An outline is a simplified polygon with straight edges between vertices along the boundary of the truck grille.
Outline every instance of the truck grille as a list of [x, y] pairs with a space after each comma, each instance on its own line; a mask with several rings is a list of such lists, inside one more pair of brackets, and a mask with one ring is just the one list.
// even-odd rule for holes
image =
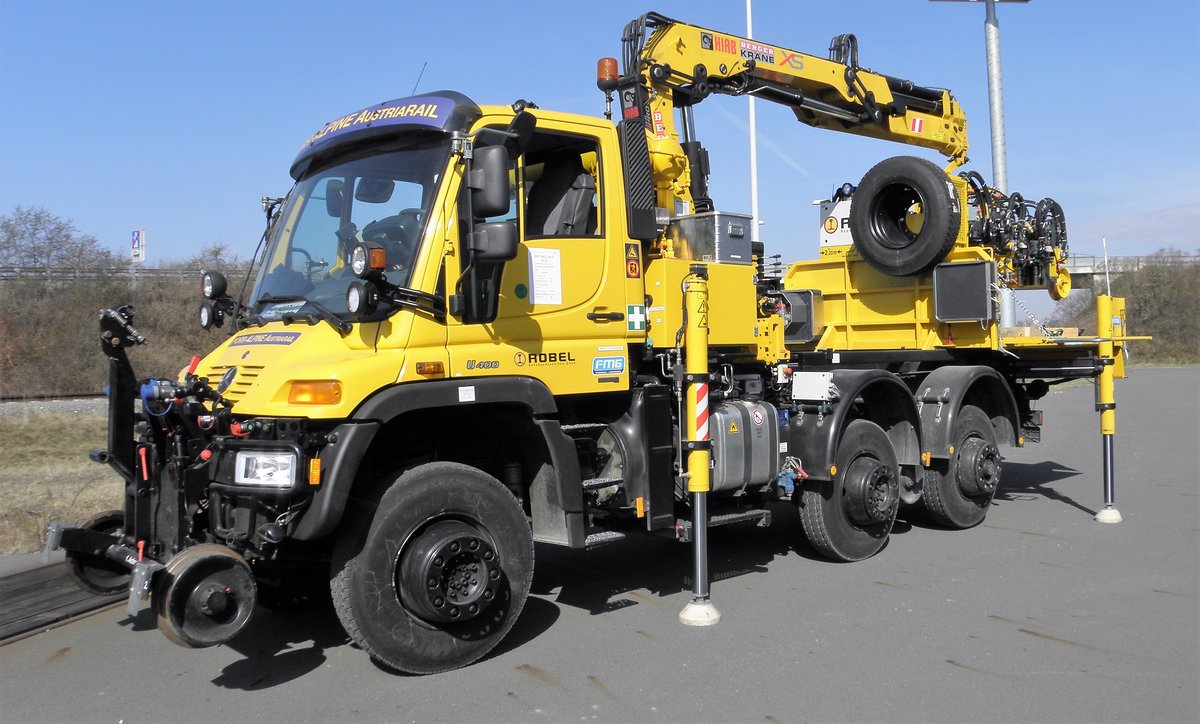
[[[222, 395], [228, 399], [236, 403], [252, 388], [264, 366], [242, 365], [237, 365], [238, 371], [232, 384]], [[212, 367], [207, 376], [211, 384], [216, 384], [230, 367], [229, 365], [217, 365]]]

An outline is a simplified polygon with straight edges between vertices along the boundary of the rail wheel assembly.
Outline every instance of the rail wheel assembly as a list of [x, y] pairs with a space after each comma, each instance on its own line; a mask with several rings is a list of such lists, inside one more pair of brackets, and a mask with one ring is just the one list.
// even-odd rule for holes
[[[102, 556], [72, 551], [68, 551], [69, 575], [81, 588], [98, 595], [111, 595], [128, 591], [131, 578], [130, 570], [126, 566]], [[124, 512], [116, 510], [94, 514], [77, 527], [120, 538], [124, 532]]]
[[239, 632], [248, 621], [253, 611], [256, 598], [256, 583], [250, 567], [238, 553], [224, 546], [213, 544], [204, 544], [185, 549], [172, 558], [157, 576], [152, 597], [152, 605], [159, 628], [170, 641], [187, 648], [202, 648], [226, 642]]

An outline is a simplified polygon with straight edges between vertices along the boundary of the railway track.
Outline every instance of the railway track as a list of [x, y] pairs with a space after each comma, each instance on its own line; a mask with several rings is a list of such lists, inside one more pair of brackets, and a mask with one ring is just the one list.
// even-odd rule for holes
[[66, 561], [8, 575], [0, 579], [0, 646], [13, 642], [97, 612], [122, 605], [126, 602], [126, 594], [98, 596], [82, 589], [70, 578]]

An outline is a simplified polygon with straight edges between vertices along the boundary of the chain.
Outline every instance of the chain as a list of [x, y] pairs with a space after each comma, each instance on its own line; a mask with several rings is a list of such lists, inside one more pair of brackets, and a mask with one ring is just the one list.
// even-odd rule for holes
[[1000, 296], [1004, 289], [1008, 289], [1012, 294], [1011, 295], [1013, 300], [1025, 314], [1027, 320], [1032, 322], [1034, 326], [1039, 329], [1044, 337], [1053, 338], [1062, 336], [1063, 330], [1060, 329], [1052, 330], [1048, 328], [1035, 316], [1009, 286], [1004, 278], [998, 276], [997, 281], [990, 286], [997, 292], [997, 296], [993, 299], [1000, 304]]

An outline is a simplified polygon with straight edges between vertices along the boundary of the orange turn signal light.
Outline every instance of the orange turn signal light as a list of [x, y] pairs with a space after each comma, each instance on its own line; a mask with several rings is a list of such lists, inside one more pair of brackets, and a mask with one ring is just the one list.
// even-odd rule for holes
[[308, 482], [310, 486], [315, 486], [320, 484], [321, 466], [321, 459], [314, 457], [309, 460], [308, 471]]
[[444, 364], [440, 361], [432, 361], [430, 362], [416, 362], [416, 372], [421, 375], [444, 375]]
[[301, 404], [322, 405], [339, 404], [342, 398], [342, 389], [341, 382], [336, 380], [319, 380], [315, 381], [292, 381], [288, 396], [288, 404]]

